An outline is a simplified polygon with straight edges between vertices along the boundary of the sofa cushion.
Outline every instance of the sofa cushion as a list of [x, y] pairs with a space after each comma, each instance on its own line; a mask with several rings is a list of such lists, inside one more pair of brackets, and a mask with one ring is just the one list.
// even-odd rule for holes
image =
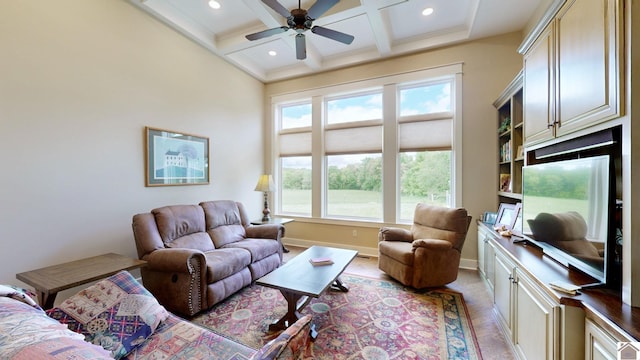
[[242, 219], [241, 210], [236, 202], [229, 200], [220, 200], [199, 203], [204, 211], [206, 222], [206, 229], [217, 249], [218, 248], [230, 243], [244, 239], [246, 236], [245, 228]]
[[126, 271], [120, 272], [83, 290], [64, 301], [59, 307], [48, 310], [47, 314], [51, 317], [68, 326], [72, 330], [85, 335], [85, 340], [103, 347], [110, 352], [113, 357], [118, 359], [124, 356], [147, 339], [155, 330], [161, 321], [167, 318], [169, 314], [145, 288], [139, 283]]
[[108, 352], [102, 348], [84, 341], [84, 336], [71, 331], [65, 326], [47, 316], [45, 312], [38, 307], [12, 297], [0, 296], [0, 359], [22, 360], [41, 359], [111, 359]]
[[246, 250], [238, 248], [219, 248], [217, 250], [205, 253], [207, 268], [207, 283], [210, 284], [234, 274], [247, 267], [251, 262], [251, 254]]
[[199, 206], [195, 205], [175, 205], [173, 206], [166, 206], [152, 210], [157, 226], [161, 238], [166, 247], [179, 248], [188, 248], [203, 251], [209, 251], [215, 248], [210, 238], [205, 229], [205, 221], [203, 209]]
[[247, 250], [251, 255], [251, 262], [255, 262], [263, 259], [273, 254], [278, 253], [279, 249], [282, 245], [278, 241], [271, 239], [259, 239], [247, 238], [228, 244], [223, 247], [228, 248], [241, 248]]

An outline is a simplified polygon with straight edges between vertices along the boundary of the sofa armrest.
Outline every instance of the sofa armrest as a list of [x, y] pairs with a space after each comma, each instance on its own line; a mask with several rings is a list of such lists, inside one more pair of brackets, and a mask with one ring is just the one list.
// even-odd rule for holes
[[413, 242], [413, 235], [409, 230], [401, 228], [389, 227], [382, 227], [379, 232], [378, 237], [378, 241], [394, 241]]
[[302, 354], [310, 343], [311, 319], [313, 318], [309, 315], [305, 315], [284, 331], [279, 336], [263, 346], [258, 352], [251, 357], [251, 360], [296, 359], [301, 358]]
[[283, 225], [279, 224], [264, 224], [262, 225], [253, 225], [246, 227], [246, 235], [248, 238], [269, 239], [280, 240], [284, 235], [285, 229]]
[[192, 262], [195, 260], [202, 265], [201, 272], [204, 272], [206, 268], [206, 260], [204, 255], [205, 254], [198, 250], [182, 248], [166, 248], [156, 250], [142, 258], [147, 261], [147, 269], [153, 271], [168, 272], [191, 273], [197, 270], [193, 268]]
[[436, 251], [447, 251], [453, 248], [452, 244], [449, 241], [437, 239], [418, 239], [412, 242], [412, 246], [414, 249], [419, 248], [425, 248], [429, 250]]
[[156, 298], [162, 305], [172, 312], [188, 316], [192, 316], [207, 307], [206, 260], [204, 253], [198, 250], [179, 248], [166, 248], [156, 250], [144, 257], [148, 264], [141, 269], [143, 284]]

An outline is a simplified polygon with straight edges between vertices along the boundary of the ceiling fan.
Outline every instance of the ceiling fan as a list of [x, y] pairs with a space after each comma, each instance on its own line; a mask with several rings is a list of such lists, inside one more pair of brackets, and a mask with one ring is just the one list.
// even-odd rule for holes
[[260, 39], [288, 31], [290, 29], [296, 30], [297, 34], [295, 38], [296, 50], [296, 59], [301, 60], [306, 59], [306, 42], [304, 33], [308, 30], [321, 36], [347, 44], [351, 44], [354, 39], [352, 35], [347, 34], [320, 26], [312, 26], [313, 21], [323, 14], [340, 1], [338, 0], [318, 0], [307, 10], [301, 8], [301, 1], [299, 0], [299, 7], [290, 12], [276, 0], [262, 0], [262, 2], [287, 19], [288, 26], [283, 26], [262, 31], [247, 35], [246, 38], [251, 41]]

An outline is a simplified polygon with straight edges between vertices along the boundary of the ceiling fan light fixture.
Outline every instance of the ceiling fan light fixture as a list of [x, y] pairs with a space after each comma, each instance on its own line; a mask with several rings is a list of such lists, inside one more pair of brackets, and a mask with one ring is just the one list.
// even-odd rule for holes
[[427, 8], [425, 8], [422, 12], [423, 17], [424, 16], [428, 16], [432, 14], [434, 11], [434, 9], [430, 7]]
[[209, 6], [213, 9], [220, 9], [221, 5], [218, 1], [214, 0], [210, 0], [208, 3]]

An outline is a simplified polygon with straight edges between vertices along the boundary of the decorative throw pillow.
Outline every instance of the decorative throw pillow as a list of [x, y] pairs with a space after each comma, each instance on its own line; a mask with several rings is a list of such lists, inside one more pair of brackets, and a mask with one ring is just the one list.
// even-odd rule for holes
[[68, 326], [71, 330], [85, 335], [85, 340], [94, 344], [99, 345], [109, 351], [114, 358], [120, 359], [147, 339], [155, 330], [161, 321], [165, 320], [169, 314], [146, 289], [127, 272], [122, 271], [83, 290], [63, 302], [59, 307], [47, 310], [49, 316]]
[[305, 315], [275, 338], [258, 350], [258, 352], [251, 357], [251, 360], [264, 360], [287, 359], [299, 359], [309, 341], [309, 337], [312, 317], [309, 315]]

